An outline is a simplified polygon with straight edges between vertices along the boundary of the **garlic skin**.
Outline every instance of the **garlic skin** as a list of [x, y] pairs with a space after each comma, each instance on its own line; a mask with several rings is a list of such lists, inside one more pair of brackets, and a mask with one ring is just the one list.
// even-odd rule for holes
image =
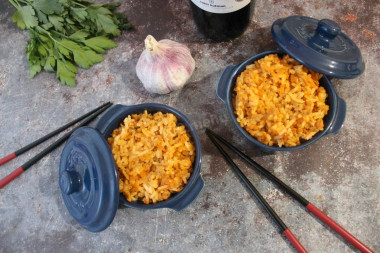
[[174, 41], [166, 39], [157, 42], [153, 36], [148, 35], [145, 41], [145, 49], [140, 56], [136, 66], [136, 73], [138, 77], [143, 84], [146, 90], [152, 93], [165, 94], [182, 88], [191, 76], [195, 68], [195, 62], [188, 47], [184, 45]]

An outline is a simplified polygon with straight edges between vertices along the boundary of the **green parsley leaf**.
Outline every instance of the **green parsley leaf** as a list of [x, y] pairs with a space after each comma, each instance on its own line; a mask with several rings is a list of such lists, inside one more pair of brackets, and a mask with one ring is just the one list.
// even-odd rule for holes
[[76, 0], [78, 2], [89, 3], [89, 4], [94, 2], [90, 0]]
[[71, 40], [66, 39], [62, 39], [64, 40], [60, 41], [60, 44], [66, 48], [72, 51], [75, 50], [79, 50], [81, 49], [81, 45]]
[[56, 71], [57, 77], [63, 85], [76, 86], [75, 76], [78, 72], [77, 67], [88, 68], [104, 60], [101, 55], [109, 49], [116, 47], [117, 45], [112, 38], [120, 34], [120, 29], [132, 26], [127, 23], [125, 15], [113, 11], [120, 5], [119, 3], [99, 4], [94, 4], [89, 0], [13, 0], [16, 10], [11, 19], [22, 29], [28, 29], [30, 36], [25, 49], [26, 53], [31, 77], [33, 77], [43, 69], [47, 71]]
[[96, 22], [97, 27], [99, 31], [103, 31], [107, 34], [111, 34], [115, 36], [121, 35], [117, 25], [114, 22], [110, 15], [109, 16], [110, 11], [102, 7], [98, 8], [98, 6], [92, 6], [87, 9], [90, 19], [94, 22]]
[[109, 15], [113, 14], [112, 13], [111, 11], [101, 6], [104, 6], [101, 4], [95, 4], [89, 7], [89, 8], [93, 10], [98, 14]]
[[76, 49], [73, 51], [74, 59], [75, 63], [79, 66], [86, 69], [97, 63], [98, 63], [104, 60], [104, 58], [100, 55], [89, 49], [84, 49], [80, 48], [82, 49]]
[[71, 59], [70, 51], [65, 47], [59, 44], [56, 44], [56, 49], [57, 47], [58, 52], [65, 56], [66, 58]]
[[68, 0], [59, 0], [59, 2], [62, 6], [66, 7], [70, 7], [71, 1], [70, 4]]
[[43, 55], [39, 52], [39, 47], [42, 45], [38, 45], [38, 41], [36, 39], [36, 34], [32, 33], [30, 33], [30, 35], [31, 39], [27, 42], [27, 45], [26, 50], [29, 67], [30, 77], [32, 78], [38, 73], [42, 70], [41, 65], [45, 64], [45, 56]]
[[54, 71], [54, 69], [56, 62], [55, 58], [53, 56], [49, 56], [46, 61], [44, 67], [45, 70], [48, 71]]
[[96, 51], [98, 53], [105, 53], [105, 49], [110, 49], [116, 47], [117, 45], [114, 41], [104, 36], [100, 36], [98, 37], [94, 37], [87, 40], [83, 41], [84, 44], [89, 47]]
[[86, 32], [82, 30], [80, 30], [76, 32], [69, 36], [69, 38], [77, 41], [81, 41], [85, 40], [85, 38], [89, 36], [89, 33]]
[[86, 12], [86, 8], [70, 8], [72, 14], [74, 18], [75, 19], [79, 22], [81, 22], [85, 20], [88, 15], [87, 10]]
[[47, 30], [53, 27], [53, 24], [51, 23], [48, 23], [41, 25], [42, 28], [46, 30]]
[[15, 11], [13, 15], [12, 16], [12, 21], [18, 24], [17, 25], [17, 26], [22, 29], [24, 30], [26, 27], [26, 26], [19, 11]]
[[38, 9], [35, 9], [35, 10], [37, 14], [37, 18], [38, 16], [39, 21], [45, 24], [49, 22], [47, 17], [43, 12]]
[[48, 16], [49, 20], [53, 26], [54, 26], [57, 31], [62, 31], [62, 32], [64, 31], [63, 26], [64, 19], [62, 17], [55, 15], [50, 15]]
[[67, 66], [63, 61], [59, 60], [57, 60], [57, 78], [62, 82], [60, 83], [65, 84], [73, 87], [77, 85], [76, 84], [75, 77], [77, 72], [75, 72], [71, 71], [70, 67], [67, 67]]
[[42, 70], [40, 63], [41, 62], [30, 63], [29, 61], [29, 68], [30, 74], [30, 78], [32, 78], [38, 73]]
[[72, 25], [76, 23], [71, 19], [69, 18], [65, 18], [65, 20], [67, 23]]
[[37, 49], [40, 54], [40, 55], [44, 56], [48, 56], [48, 52], [47, 51], [44, 47], [45, 46], [39, 45]]
[[117, 25], [115, 25], [112, 19], [108, 16], [102, 14], [98, 14], [98, 18], [97, 21], [100, 25], [103, 31], [107, 33], [107, 34], [111, 34], [115, 36], [119, 36], [120, 34], [120, 30], [119, 30]]
[[53, 14], [60, 14], [64, 11], [63, 7], [60, 3], [59, 0], [34, 0], [33, 4], [32, 4], [34, 8], [39, 10], [48, 15]]
[[109, 4], [105, 4], [101, 5], [105, 8], [106, 8], [111, 11], [115, 10], [116, 8], [120, 6], [120, 3], [107, 3]]
[[43, 35], [39, 34], [38, 38], [39, 36], [39, 39], [42, 39], [40, 40], [44, 42], [48, 42], [51, 40], [49, 38]]
[[78, 74], [78, 70], [76, 66], [70, 62], [68, 61], [66, 61], [66, 68], [72, 72], [76, 74], [77, 72]]
[[32, 28], [38, 25], [38, 20], [36, 16], [35, 18], [35, 13], [33, 8], [30, 6], [22, 6], [22, 7], [18, 9], [12, 17], [13, 22], [17, 22], [17, 25], [22, 29], [28, 28]]

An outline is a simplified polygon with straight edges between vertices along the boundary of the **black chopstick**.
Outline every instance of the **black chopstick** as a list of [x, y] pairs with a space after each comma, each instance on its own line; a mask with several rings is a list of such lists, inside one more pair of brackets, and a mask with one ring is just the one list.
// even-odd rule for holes
[[206, 133], [216, 138], [222, 143], [233, 151], [250, 165], [269, 179], [276, 183], [286, 192], [293, 197], [298, 201], [323, 222], [329, 226], [358, 249], [362, 252], [367, 252], [369, 253], [373, 251], [342, 227], [336, 222], [307, 200], [294, 190], [279, 179], [259, 164], [257, 163], [230, 143], [209, 129], [206, 129]]
[[34, 164], [41, 159], [46, 155], [66, 141], [75, 130], [86, 125], [107, 109], [113, 104], [111, 103], [107, 104], [107, 105], [102, 107], [96, 112], [94, 114], [87, 118], [81, 123], [76, 127], [53, 143], [31, 159], [15, 170], [7, 176], [0, 180], [0, 189], [2, 188], [14, 179], [20, 175], [24, 172]]
[[308, 201], [295, 191], [263, 167], [259, 164], [254, 161], [234, 146], [218, 135], [211, 130], [210, 129], [206, 129], [206, 133], [209, 133], [230, 149], [233, 151], [250, 165], [260, 172], [268, 178], [276, 183], [281, 187], [290, 195], [293, 197], [303, 205], [306, 207], [309, 203], [309, 201]]
[[277, 224], [280, 228], [282, 233], [286, 236], [298, 252], [307, 252], [305, 248], [301, 244], [298, 240], [277, 214], [266, 201], [258, 191], [252, 184], [249, 180], [223, 149], [216, 141], [213, 136], [210, 132], [206, 130], [206, 133], [210, 139], [231, 167], [242, 182], [247, 188], [252, 195], [256, 198], [270, 216]]
[[72, 121], [48, 134], [33, 142], [10, 154], [0, 159], [0, 166], [10, 161], [20, 155], [40, 144], [48, 139], [61, 132], [65, 130], [71, 126], [84, 119], [95, 112], [104, 107], [111, 105], [111, 102], [108, 102], [104, 104], [87, 113], [80, 117]]

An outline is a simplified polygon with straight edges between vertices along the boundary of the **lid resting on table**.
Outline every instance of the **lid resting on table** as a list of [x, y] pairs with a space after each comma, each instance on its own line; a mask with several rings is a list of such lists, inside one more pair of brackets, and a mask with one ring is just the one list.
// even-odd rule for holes
[[82, 127], [75, 131], [68, 140], [63, 150], [60, 163], [59, 174], [59, 182], [64, 202], [69, 212], [78, 223], [88, 230], [94, 232], [98, 232], [107, 228], [111, 223], [115, 215], [119, 201], [119, 187], [117, 169], [112, 153], [108, 144], [99, 131], [89, 127]]

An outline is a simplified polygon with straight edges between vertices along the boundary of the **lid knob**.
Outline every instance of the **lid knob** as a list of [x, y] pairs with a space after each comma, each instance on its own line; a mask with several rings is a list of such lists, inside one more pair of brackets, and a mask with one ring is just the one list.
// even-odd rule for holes
[[59, 182], [62, 193], [69, 195], [75, 192], [78, 192], [80, 189], [82, 185], [82, 181], [80, 176], [78, 172], [74, 171], [69, 171], [65, 170], [61, 172]]
[[338, 24], [332, 20], [326, 19], [318, 20], [310, 17], [302, 16], [290, 16], [290, 17], [278, 19], [273, 24], [271, 30], [274, 38], [278, 45], [282, 48], [284, 52], [288, 54], [302, 64], [313, 70], [330, 77], [346, 79], [357, 77], [365, 70], [365, 65], [359, 49], [355, 43], [343, 32]]
[[331, 20], [327, 19], [323, 19], [319, 21], [318, 24], [316, 32], [319, 35], [323, 37], [330, 38], [332, 39], [333, 38], [337, 36], [341, 31], [341, 29], [339, 25], [335, 22]]

